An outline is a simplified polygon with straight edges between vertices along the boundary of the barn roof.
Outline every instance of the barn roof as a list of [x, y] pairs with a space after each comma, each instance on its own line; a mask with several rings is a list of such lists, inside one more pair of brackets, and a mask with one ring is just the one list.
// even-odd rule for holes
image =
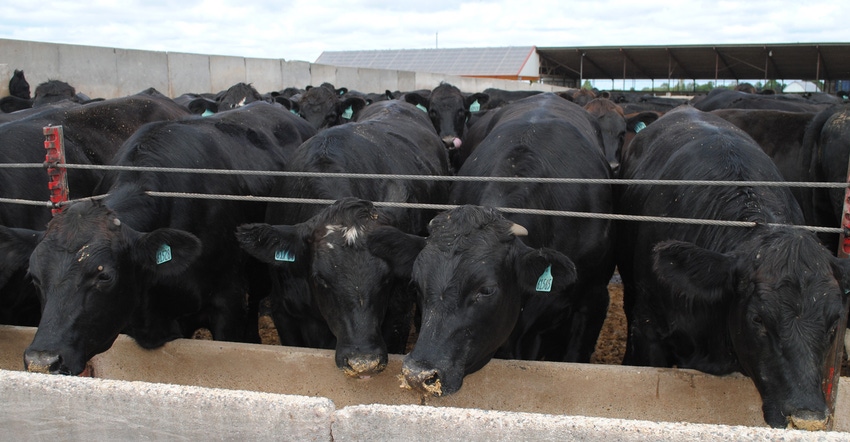
[[360, 51], [324, 51], [314, 63], [338, 66], [424, 72], [463, 76], [518, 77], [534, 52], [534, 46], [516, 47], [429, 49], [374, 50]]
[[618, 46], [596, 47], [538, 47], [542, 77], [578, 79], [682, 79], [699, 80], [722, 79], [735, 80], [786, 79], [825, 80], [850, 79], [850, 43], [799, 43], [793, 44], [680, 45], [676, 46]]
[[791, 43], [784, 44], [667, 45], [659, 46], [537, 47], [533, 46], [480, 48], [357, 51], [326, 51], [321, 54], [316, 63], [344, 66], [428, 72], [462, 76], [515, 77], [535, 58], [539, 56], [539, 76], [547, 83], [577, 83], [581, 80], [616, 79], [758, 80], [762, 79], [791, 80], [850, 80], [850, 43]]

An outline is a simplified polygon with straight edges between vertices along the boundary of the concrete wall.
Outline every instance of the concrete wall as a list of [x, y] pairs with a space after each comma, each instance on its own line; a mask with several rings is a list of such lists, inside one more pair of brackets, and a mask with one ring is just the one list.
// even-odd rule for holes
[[15, 69], [23, 69], [33, 92], [37, 85], [50, 79], [61, 80], [71, 84], [79, 92], [94, 98], [112, 98], [129, 95], [152, 87], [169, 96], [175, 97], [185, 93], [216, 93], [240, 82], [251, 83], [261, 92], [278, 91], [291, 86], [302, 88], [327, 82], [364, 93], [402, 90], [432, 89], [442, 81], [450, 82], [466, 92], [479, 92], [489, 87], [513, 90], [557, 91], [565, 88], [517, 81], [478, 79], [427, 73], [339, 67], [296, 61], [133, 50], [0, 39], [0, 96], [8, 96], [8, 80]]

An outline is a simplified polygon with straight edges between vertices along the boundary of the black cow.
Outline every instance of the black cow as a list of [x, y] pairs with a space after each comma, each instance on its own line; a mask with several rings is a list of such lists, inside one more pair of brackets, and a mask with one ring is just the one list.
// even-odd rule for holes
[[[448, 186], [444, 183], [400, 179], [376, 180], [327, 178], [295, 178], [283, 180], [274, 193], [280, 196], [341, 200], [323, 210], [312, 204], [270, 206], [265, 224], [242, 226], [238, 232], [243, 247], [258, 259], [274, 264], [272, 307], [274, 321], [283, 345], [336, 348], [336, 363], [347, 375], [365, 377], [381, 371], [386, 366], [387, 352], [403, 353], [408, 336], [414, 295], [408, 289], [408, 280], [394, 275], [382, 260], [371, 255], [366, 247], [366, 234], [381, 226], [393, 226], [411, 233], [423, 233], [431, 212], [406, 209], [375, 209], [370, 202], [346, 197], [354, 197], [372, 201], [445, 203]], [[396, 100], [374, 103], [365, 109], [356, 122], [326, 129], [298, 148], [287, 170], [293, 171], [367, 173], [420, 175], [444, 175], [448, 173], [447, 154], [426, 116], [412, 105]]]
[[[0, 163], [42, 163], [45, 157], [43, 127], [50, 125], [63, 125], [66, 162], [72, 164], [104, 164], [109, 162], [120, 145], [137, 129], [147, 122], [178, 119], [188, 114], [165, 96], [150, 90], [136, 95], [82, 105], [65, 101], [28, 110], [19, 111], [11, 115], [23, 113], [29, 116], [0, 125]], [[38, 324], [40, 308], [35, 289], [26, 275], [28, 258], [33, 246], [27, 243], [34, 237], [26, 232], [16, 234], [5, 232], [6, 228], [44, 229], [51, 216], [48, 207], [1, 203], [0, 210], [0, 243], [0, 323], [33, 326]], [[0, 197], [39, 201], [47, 201], [50, 195], [47, 185], [48, 177], [42, 169], [3, 169], [0, 175]], [[99, 171], [76, 169], [67, 173], [71, 199], [91, 196], [103, 173]], [[25, 239], [23, 246], [11, 239]]]
[[787, 187], [761, 187], [749, 185], [746, 181], [782, 181], [782, 177], [770, 159], [751, 138], [725, 120], [686, 106], [668, 113], [638, 135], [620, 161], [622, 179], [743, 181], [739, 186], [710, 187], [693, 185], [625, 185], [617, 205], [623, 214], [756, 222], [752, 228], [668, 223], [624, 222], [618, 228], [618, 265], [625, 287], [624, 306], [630, 328], [624, 364], [690, 368], [717, 375], [740, 371], [751, 377], [762, 398], [765, 422], [774, 427], [823, 428], [826, 424], [826, 404], [822, 388], [824, 364], [850, 286], [848, 261], [836, 259], [817, 240], [815, 234], [788, 225], [803, 223], [802, 212]]
[[324, 84], [318, 87], [309, 87], [297, 100], [292, 102], [292, 110], [305, 119], [316, 129], [320, 130], [342, 124], [356, 119], [357, 114], [368, 104], [362, 97], [342, 97], [348, 91], [344, 88], [336, 89], [330, 84]]
[[[274, 180], [267, 175], [219, 176], [207, 180], [195, 175], [148, 171], [119, 171], [107, 177], [100, 190], [109, 192], [102, 202], [86, 200], [70, 204], [63, 212], [54, 217], [30, 258], [30, 272], [42, 295], [43, 313], [35, 337], [23, 356], [27, 370], [78, 375], [92, 356], [109, 348], [120, 331], [132, 336], [141, 347], [152, 348], [179, 337], [186, 337], [199, 327], [208, 327], [216, 340], [257, 340], [256, 310], [252, 310], [245, 270], [252, 262], [240, 250], [233, 234], [238, 224], [262, 219], [265, 205], [254, 202], [183, 198], [164, 199], [146, 195], [146, 191], [162, 191], [242, 195], [268, 195]], [[265, 103], [256, 103], [206, 118], [197, 117], [174, 122], [151, 123], [143, 127], [125, 142], [116, 157], [115, 165], [133, 166], [269, 170], [282, 169], [293, 149], [313, 133], [313, 129], [282, 107]]]
[[634, 136], [638, 132], [656, 120], [659, 116], [658, 112], [647, 111], [631, 114], [627, 117], [621, 107], [607, 98], [595, 98], [582, 107], [597, 119], [601, 131], [603, 152], [607, 160], [613, 165], [617, 163], [619, 153]]
[[426, 112], [446, 147], [451, 151], [455, 151], [461, 147], [465, 128], [471, 114], [477, 111], [488, 102], [489, 96], [483, 93], [463, 94], [456, 86], [443, 82], [430, 92], [428, 97], [413, 93], [404, 95], [406, 101], [418, 107]]
[[240, 107], [255, 101], [265, 101], [259, 92], [250, 84], [240, 82], [232, 86], [215, 97], [218, 104], [217, 111], [225, 111]]
[[[828, 107], [816, 115], [807, 129], [803, 142], [803, 150], [811, 153], [810, 174], [812, 182], [847, 182], [848, 160], [850, 160], [850, 108], [845, 105]], [[831, 189], [817, 188], [812, 190], [812, 223], [818, 226], [837, 227], [841, 225], [842, 213], [845, 196], [845, 189]], [[825, 244], [834, 249], [839, 240], [837, 234], [819, 234]]]
[[[403, 373], [411, 387], [433, 393], [449, 394], [460, 388], [464, 376], [486, 364], [491, 357], [561, 361], [589, 361], [605, 316], [608, 303], [607, 285], [614, 270], [611, 221], [522, 214], [507, 214], [508, 222], [492, 210], [467, 207], [459, 211], [451, 211], [432, 222], [428, 241], [387, 230], [369, 236], [375, 251], [394, 263], [398, 272], [409, 272], [412, 265], [422, 307], [422, 328], [414, 349], [405, 359]], [[489, 177], [579, 178], [611, 178], [611, 170], [601, 151], [597, 121], [579, 106], [548, 92], [520, 100], [494, 111], [492, 130], [459, 171], [459, 175]], [[609, 185], [456, 182], [451, 188], [451, 204], [610, 213], [613, 209], [613, 196]], [[547, 264], [555, 278], [551, 292], [535, 293], [536, 281], [545, 286]], [[512, 222], [524, 227], [510, 235]]]
[[794, 112], [805, 112], [822, 110], [826, 105], [811, 101], [796, 95], [787, 94], [764, 95], [717, 88], [712, 90], [708, 95], [691, 100], [691, 104], [699, 110], [708, 111], [720, 109], [765, 109], [782, 110]]
[[48, 104], [55, 103], [66, 100], [70, 100], [77, 103], [86, 103], [92, 101], [89, 97], [81, 93], [77, 93], [73, 87], [67, 83], [59, 80], [50, 80], [40, 84], [36, 87], [33, 99], [25, 99], [14, 96], [10, 96], [0, 99], [0, 110], [7, 113], [23, 110], [24, 109], [41, 107]]
[[510, 90], [506, 90], [495, 88], [487, 88], [482, 91], [482, 93], [488, 95], [489, 99], [487, 105], [482, 106], [482, 110], [488, 110], [496, 108], [530, 96], [542, 93], [542, 91]]
[[23, 99], [31, 99], [31, 94], [29, 82], [25, 78], [24, 71], [15, 69], [12, 77], [9, 82], [9, 91], [10, 95]]

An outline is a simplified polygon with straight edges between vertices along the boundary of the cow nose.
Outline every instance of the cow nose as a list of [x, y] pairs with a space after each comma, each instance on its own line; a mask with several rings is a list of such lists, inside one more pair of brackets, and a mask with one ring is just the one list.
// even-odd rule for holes
[[385, 369], [386, 363], [379, 355], [354, 355], [345, 358], [345, 364], [342, 368], [346, 375], [363, 379], [368, 378], [381, 372]]
[[450, 150], [458, 149], [462, 146], [462, 141], [457, 137], [452, 135], [441, 138], [446, 147]]
[[27, 350], [24, 355], [24, 361], [25, 367], [28, 372], [49, 374], [54, 373], [58, 373], [63, 362], [62, 357], [58, 354], [46, 351], [37, 351]]
[[404, 381], [408, 387], [436, 396], [442, 396], [442, 384], [440, 374], [437, 369], [421, 369], [405, 366], [402, 370]]
[[824, 411], [819, 412], [808, 410], [798, 410], [787, 417], [787, 428], [812, 431], [825, 431], [828, 427], [829, 419]]

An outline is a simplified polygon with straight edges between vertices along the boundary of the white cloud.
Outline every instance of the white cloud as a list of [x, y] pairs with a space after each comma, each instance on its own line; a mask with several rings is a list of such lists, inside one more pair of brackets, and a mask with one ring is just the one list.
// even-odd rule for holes
[[549, 46], [587, 46], [826, 42], [849, 42], [850, 37], [833, 2], [751, 1], [636, 2], [621, 0], [578, 1], [532, 0], [469, 1], [459, 0], [405, 1], [363, 0], [338, 0], [277, 2], [250, 0], [137, 1], [120, 3], [98, 0], [85, 6], [75, 1], [39, 1], [37, 12], [10, 4], [0, 5], [0, 38], [125, 48], [314, 61], [324, 50], [414, 49], [438, 47]]

